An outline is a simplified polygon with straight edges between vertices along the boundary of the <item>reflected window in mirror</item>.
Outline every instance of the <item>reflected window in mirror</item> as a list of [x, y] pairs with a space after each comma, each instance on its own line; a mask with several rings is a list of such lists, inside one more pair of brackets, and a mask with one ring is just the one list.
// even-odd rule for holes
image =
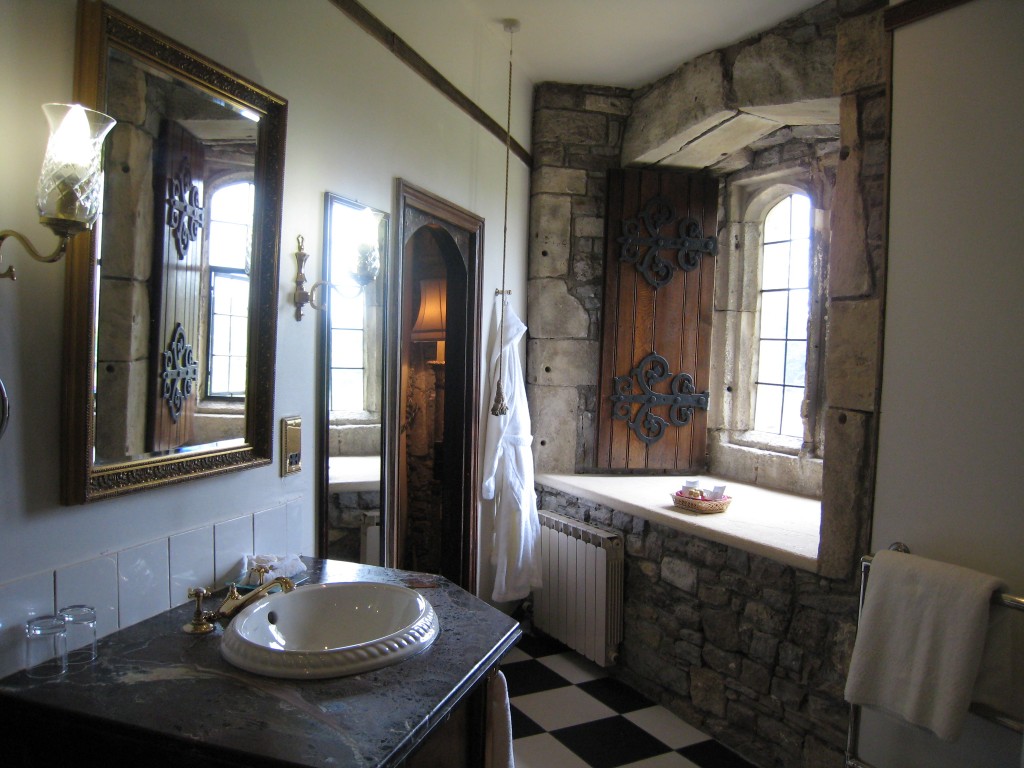
[[244, 401], [246, 382], [246, 361], [248, 330], [249, 277], [251, 253], [254, 187], [250, 181], [237, 181], [214, 189], [210, 196], [208, 234], [209, 241], [208, 258], [209, 283], [208, 294], [209, 312], [207, 397]]

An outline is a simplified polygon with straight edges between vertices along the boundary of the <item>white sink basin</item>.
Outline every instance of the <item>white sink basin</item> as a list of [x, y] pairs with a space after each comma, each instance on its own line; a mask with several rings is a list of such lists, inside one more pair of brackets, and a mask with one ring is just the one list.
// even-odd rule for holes
[[305, 585], [289, 593], [278, 592], [259, 599], [239, 612], [228, 625], [221, 642], [221, 653], [228, 662], [247, 671], [272, 677], [297, 679], [328, 678], [356, 674], [396, 663], [420, 652], [431, 644], [439, 632], [438, 620], [429, 602], [418, 593], [405, 587], [387, 584], [359, 582]]

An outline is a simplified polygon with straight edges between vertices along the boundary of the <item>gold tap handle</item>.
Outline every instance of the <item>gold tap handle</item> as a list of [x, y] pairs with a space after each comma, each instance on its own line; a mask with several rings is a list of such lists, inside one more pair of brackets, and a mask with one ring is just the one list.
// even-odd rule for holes
[[188, 590], [188, 598], [196, 600], [196, 605], [193, 618], [189, 623], [183, 626], [183, 630], [187, 633], [194, 634], [204, 634], [214, 631], [214, 626], [209, 620], [208, 612], [205, 612], [202, 607], [202, 602], [203, 598], [208, 596], [212, 593], [204, 587], [195, 587]]
[[251, 570], [258, 575], [258, 584], [255, 586], [263, 586], [265, 580], [265, 576], [270, 572], [269, 566], [262, 564], [258, 564]]

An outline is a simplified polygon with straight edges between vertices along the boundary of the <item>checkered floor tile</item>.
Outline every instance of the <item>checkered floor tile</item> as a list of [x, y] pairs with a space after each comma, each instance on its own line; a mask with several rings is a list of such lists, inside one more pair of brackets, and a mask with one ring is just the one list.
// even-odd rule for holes
[[517, 768], [756, 768], [722, 745], [612, 677], [605, 670], [553, 640], [525, 633], [519, 643], [505, 658], [501, 667], [507, 681], [511, 706], [514, 754]]

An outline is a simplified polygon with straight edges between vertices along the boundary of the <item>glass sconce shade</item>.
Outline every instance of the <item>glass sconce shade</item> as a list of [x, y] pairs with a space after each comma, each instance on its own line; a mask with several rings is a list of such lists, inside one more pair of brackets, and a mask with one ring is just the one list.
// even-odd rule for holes
[[358, 246], [355, 266], [351, 273], [353, 280], [361, 286], [365, 286], [372, 282], [378, 275], [380, 267], [379, 251], [373, 243], [364, 243]]
[[91, 227], [100, 211], [103, 190], [102, 147], [104, 138], [117, 121], [104, 114], [73, 104], [46, 104], [42, 107], [50, 126], [50, 135], [37, 188], [37, 202], [41, 222], [61, 236], [71, 235]]

